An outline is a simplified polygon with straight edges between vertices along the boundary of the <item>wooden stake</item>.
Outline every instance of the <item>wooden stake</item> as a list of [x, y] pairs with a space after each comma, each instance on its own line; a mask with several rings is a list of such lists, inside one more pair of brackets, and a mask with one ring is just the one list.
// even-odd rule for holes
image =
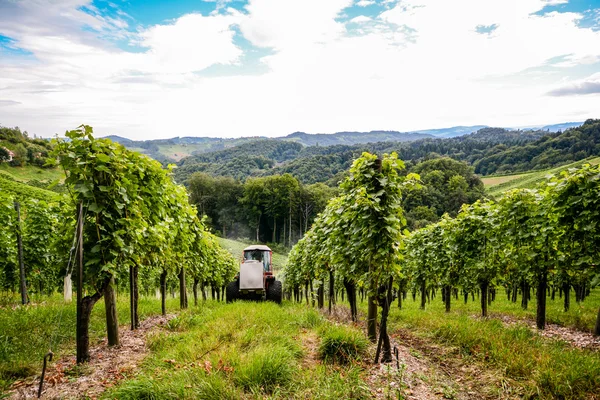
[[20, 290], [22, 302], [23, 306], [28, 303], [27, 296], [27, 292], [25, 270], [23, 258], [23, 251], [22, 236], [21, 227], [20, 206], [19, 202], [14, 201], [14, 205], [17, 215], [17, 230], [16, 232], [18, 248], [18, 257], [20, 273]]

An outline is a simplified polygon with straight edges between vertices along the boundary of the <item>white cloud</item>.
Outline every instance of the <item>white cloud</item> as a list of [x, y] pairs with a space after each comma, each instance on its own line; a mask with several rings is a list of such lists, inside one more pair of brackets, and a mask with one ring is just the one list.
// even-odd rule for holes
[[320, 42], [326, 42], [336, 38], [344, 32], [344, 25], [334, 20], [343, 9], [352, 5], [352, 0], [250, 0], [245, 8], [248, 13], [248, 17], [240, 23], [241, 31], [254, 45], [262, 47], [270, 47], [280, 50], [295, 47], [309, 45]]
[[[598, 76], [568, 77], [577, 68], [590, 68], [600, 61], [600, 32], [578, 27], [579, 14], [554, 12], [542, 16], [534, 14], [549, 4], [542, 0], [426, 0], [405, 0], [390, 4], [391, 8], [373, 20], [361, 15], [351, 20], [361, 25], [347, 24], [341, 16], [354, 0], [251, 0], [241, 13], [230, 8], [209, 16], [193, 14], [131, 34], [122, 21], [116, 22], [100, 14], [77, 11], [86, 1], [54, 2], [37, 0], [23, 3], [0, 2], [0, 33], [17, 39], [19, 46], [34, 53], [35, 61], [17, 64], [0, 60], [0, 98], [9, 99], [0, 110], [0, 121], [6, 125], [18, 125], [33, 133], [50, 135], [88, 122], [100, 133], [145, 138], [191, 135], [231, 136], [252, 135], [280, 136], [298, 130], [313, 132], [384, 129], [407, 130], [465, 124], [520, 126], [596, 117], [600, 106], [599, 95], [575, 96], [547, 96], [549, 92], [563, 88], [593, 91], [594, 87], [584, 82], [599, 82]], [[212, 65], [240, 65], [243, 51], [234, 43], [235, 27], [255, 46], [272, 50], [272, 54], [262, 59], [269, 71], [261, 75], [243, 75], [243, 66], [235, 76], [207, 77], [193, 73]], [[114, 47], [103, 37], [124, 38], [147, 46], [143, 53], [128, 53]], [[477, 34], [476, 26], [497, 26], [492, 36]], [[81, 31], [83, 25], [94, 26], [98, 34]]]
[[351, 19], [349, 22], [356, 23], [363, 23], [372, 21], [372, 18], [371, 18], [367, 16], [361, 15]]
[[356, 2], [356, 5], [360, 7], [366, 7], [370, 5], [372, 5], [376, 3], [374, 0], [360, 0]]
[[229, 27], [240, 20], [238, 15], [220, 15], [205, 17], [199, 14], [190, 14], [179, 18], [173, 25], [161, 25], [155, 26], [141, 33], [141, 44], [150, 49], [141, 59], [142, 63], [137, 67], [142, 70], [147, 69], [163, 72], [185, 72], [198, 71], [214, 64], [229, 64], [237, 61], [243, 52], [233, 43], [234, 31]]

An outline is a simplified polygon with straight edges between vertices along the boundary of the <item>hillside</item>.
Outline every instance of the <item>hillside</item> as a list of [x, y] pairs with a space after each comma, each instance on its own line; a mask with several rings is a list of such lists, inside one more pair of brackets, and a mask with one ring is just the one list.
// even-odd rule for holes
[[[447, 128], [418, 130], [406, 132], [377, 130], [368, 132], [347, 131], [328, 134], [322, 133], [313, 134], [302, 132], [295, 132], [286, 136], [273, 138], [259, 137], [224, 138], [204, 137], [176, 137], [168, 139], [145, 140], [137, 141], [115, 135], [105, 136], [109, 139], [122, 144], [132, 150], [146, 154], [164, 163], [170, 163], [179, 162], [187, 157], [226, 150], [249, 143], [266, 140], [288, 141], [298, 143], [306, 147], [315, 146], [324, 147], [340, 145], [353, 146], [371, 143], [402, 142], [413, 142], [425, 139], [446, 138], [454, 138], [471, 134], [489, 128], [485, 125], [476, 125], [474, 126], [458, 126]], [[536, 128], [518, 129], [509, 128], [503, 129], [507, 132], [515, 132], [518, 136], [523, 132], [534, 132], [553, 133], [584, 124], [580, 122], [569, 122]]]
[[17, 127], [11, 128], [0, 125], [0, 164], [6, 163], [12, 166], [35, 165], [39, 167], [44, 166], [48, 154], [52, 147], [50, 140], [33, 137], [29, 137], [28, 131], [22, 131]]
[[35, 199], [47, 201], [56, 200], [59, 195], [58, 193], [42, 188], [29, 185], [15, 180], [9, 174], [0, 173], [0, 194], [6, 194], [15, 196], [19, 200], [23, 201], [29, 199]]
[[244, 137], [231, 139], [225, 138], [199, 137], [178, 137], [167, 139], [136, 141], [114, 135], [105, 137], [122, 144], [132, 150], [144, 153], [162, 162], [177, 162], [187, 157], [200, 154], [225, 150], [251, 142], [267, 140], [273, 140], [294, 142], [306, 146], [354, 145], [375, 142], [409, 142], [426, 138], [459, 136], [472, 133], [486, 126], [480, 125], [476, 126], [460, 126], [448, 128], [434, 129], [407, 132], [391, 131], [351, 132], [339, 132], [328, 134], [321, 133], [313, 134], [302, 132], [295, 132], [286, 136], [269, 139], [265, 137]]
[[302, 132], [296, 132], [284, 137], [278, 139], [297, 142], [305, 146], [320, 146], [343, 145], [352, 145], [371, 142], [409, 142], [434, 136], [432, 135], [423, 133], [390, 131], [372, 131], [368, 132], [340, 132], [332, 134], [310, 134]]
[[114, 135], [105, 137], [126, 146], [129, 149], [143, 153], [162, 162], [176, 162], [195, 154], [218, 151], [233, 147], [259, 139], [255, 137], [250, 137], [233, 139], [202, 137], [178, 137], [167, 139], [136, 141]]
[[305, 147], [297, 143], [282, 142], [276, 139], [263, 140], [244, 144], [225, 150], [190, 157], [181, 161], [175, 175], [178, 182], [185, 182], [193, 172], [204, 172], [217, 176], [232, 176], [238, 179], [244, 179], [249, 176], [259, 176], [289, 173], [295, 176], [304, 183], [329, 182], [336, 183], [336, 178], [350, 167], [352, 160], [366, 150], [380, 154], [396, 151], [401, 159], [414, 162], [435, 156], [446, 156], [471, 163], [486, 155], [512, 147], [518, 147], [550, 134], [544, 131], [515, 131], [498, 128], [484, 128], [471, 134], [459, 137], [442, 139], [436, 138], [427, 138], [409, 142], [381, 142], [350, 145], [316, 146]]
[[481, 178], [486, 188], [486, 193], [492, 196], [496, 197], [509, 190], [520, 188], [525, 188], [529, 189], [534, 188], [549, 177], [571, 168], [578, 168], [587, 163], [594, 165], [600, 164], [600, 157], [595, 157], [577, 161], [572, 163], [549, 169], [538, 171], [520, 174], [492, 176]]

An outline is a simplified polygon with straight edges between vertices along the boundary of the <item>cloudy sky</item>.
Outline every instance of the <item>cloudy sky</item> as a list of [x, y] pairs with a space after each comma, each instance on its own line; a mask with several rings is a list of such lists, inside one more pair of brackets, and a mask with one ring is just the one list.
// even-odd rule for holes
[[211, 0], [160, 1], [156, 0], [0, 0], [0, 125], [20, 127], [38, 135], [50, 136], [85, 123], [93, 126], [99, 135], [117, 134], [137, 140], [178, 136], [281, 136], [297, 131], [326, 133], [347, 130], [409, 130], [480, 124], [516, 127], [600, 118], [600, 0]]

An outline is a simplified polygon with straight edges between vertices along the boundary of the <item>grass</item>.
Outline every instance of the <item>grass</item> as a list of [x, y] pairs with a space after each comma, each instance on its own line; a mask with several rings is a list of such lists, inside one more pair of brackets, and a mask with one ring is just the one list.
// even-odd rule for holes
[[[57, 359], [65, 355], [75, 354], [76, 307], [74, 302], [65, 304], [59, 294], [49, 298], [33, 298], [33, 305], [21, 306], [10, 306], [0, 307], [0, 392], [7, 389], [14, 381], [40, 372], [44, 354], [51, 347]], [[99, 301], [93, 309], [90, 327], [90, 333], [91, 343], [98, 343], [105, 335], [105, 320], [104, 301]], [[141, 297], [139, 304], [139, 311], [141, 319], [161, 313], [160, 301], [153, 298]], [[129, 324], [129, 301], [127, 295], [119, 297], [117, 307], [120, 324]], [[168, 298], [167, 302], [168, 310], [172, 312], [178, 308], [178, 299]]]
[[29, 165], [21, 167], [12, 167], [5, 163], [0, 163], [0, 174], [8, 175], [20, 182], [26, 182], [31, 180], [46, 181], [64, 180], [64, 175], [63, 171], [57, 168], [41, 168]]
[[[237, 259], [241, 259], [243, 253], [243, 249], [256, 242], [248, 241], [234, 240], [230, 239], [218, 238], [218, 241], [221, 246], [226, 249]], [[287, 255], [287, 251], [284, 255], [283, 252], [273, 251], [273, 262], [274, 270], [276, 274], [281, 271], [283, 267], [287, 262], [288, 258]]]
[[321, 342], [318, 351], [319, 358], [327, 362], [345, 364], [361, 359], [366, 353], [368, 342], [363, 332], [355, 328], [342, 325], [331, 325], [324, 328], [320, 334]]
[[286, 302], [281, 306], [272, 303], [240, 302], [226, 304], [208, 301], [202, 305], [180, 314], [170, 330], [156, 333], [150, 336], [148, 343], [151, 353], [145, 360], [136, 376], [106, 393], [104, 398], [137, 399], [176, 399], [303, 398], [335, 399], [346, 398], [369, 398], [369, 393], [364, 384], [364, 371], [357, 363], [333, 367], [316, 361], [306, 364], [314, 350], [304, 344], [308, 336], [315, 336], [320, 329], [327, 329], [328, 323], [316, 312], [302, 305]]
[[[443, 303], [439, 297], [426, 306], [426, 311], [419, 310], [419, 301], [413, 302], [409, 295], [409, 300], [404, 302], [402, 311], [393, 306], [390, 316], [391, 333], [400, 329], [443, 346], [458, 348], [460, 357], [484, 364], [488, 369], [494, 369], [504, 377], [520, 387], [524, 397], [555, 398], [584, 398], [600, 391], [600, 358], [597, 351], [575, 349], [563, 341], [546, 339], [523, 324], [505, 325], [498, 319], [482, 319], [476, 316], [479, 312], [479, 303], [470, 301], [466, 305], [461, 301], [454, 301], [452, 313], [445, 313]], [[572, 304], [572, 309], [567, 313], [561, 312], [561, 302], [557, 297], [554, 302], [548, 299], [548, 320], [566, 325], [590, 329], [600, 305], [600, 290], [596, 289], [584, 303], [579, 305]], [[535, 313], [535, 301], [529, 303], [529, 310], [521, 310], [519, 304], [514, 304], [506, 300], [505, 296], [499, 296], [489, 309], [492, 314], [498, 312], [518, 317], [533, 318]]]
[[600, 157], [596, 157], [578, 161], [562, 166], [544, 170], [525, 173], [499, 176], [493, 176], [483, 177], [482, 180], [488, 193], [492, 196], [498, 196], [509, 190], [517, 188], [534, 188], [541, 182], [547, 179], [547, 175], [553, 175], [570, 168], [577, 168], [586, 163], [595, 165], [600, 163]]
[[[364, 332], [353, 326], [333, 324], [315, 309], [285, 301], [279, 306], [273, 303], [241, 302], [226, 304], [209, 300], [178, 314], [163, 328], [149, 333], [147, 343], [150, 353], [133, 373], [103, 395], [107, 399], [259, 399], [317, 398], [322, 399], [371, 398], [372, 391], [365, 383], [369, 374], [361, 360], [368, 346]], [[509, 394], [533, 398], [589, 398], [600, 391], [600, 358], [597, 351], [578, 350], [561, 341], [546, 339], [523, 324], [505, 325], [499, 319], [479, 319], [479, 302], [453, 300], [451, 313], [445, 313], [439, 293], [424, 310], [419, 310], [419, 301], [405, 300], [402, 311], [392, 306], [388, 328], [392, 335], [401, 333], [432, 344], [435, 354], [415, 343], [410, 352], [420, 359], [430, 359], [455, 373], [462, 373], [450, 365], [476, 364], [499, 379], [492, 383], [499, 394]], [[34, 306], [0, 308], [0, 389], [6, 390], [13, 381], [39, 372], [42, 358], [51, 340], [57, 357], [74, 353], [75, 308], [73, 303], [64, 306], [60, 297], [34, 299]], [[589, 330], [600, 304], [600, 289], [595, 289], [582, 305], [573, 302], [570, 312], [561, 312], [562, 300], [548, 301], [548, 320]], [[530, 302], [529, 310], [521, 310], [520, 305], [509, 302], [500, 291], [489, 312], [511, 315], [517, 318], [534, 318], [535, 301]], [[94, 308], [90, 330], [93, 345], [105, 336], [103, 301]], [[140, 304], [141, 317], [160, 312], [159, 299], [142, 297]], [[127, 295], [118, 299], [118, 310], [122, 325], [129, 321]], [[168, 298], [169, 312], [178, 310], [178, 299]], [[427, 383], [435, 377], [423, 376], [423, 381]], [[60, 328], [56, 320], [62, 309]], [[366, 301], [358, 305], [366, 309]]]

